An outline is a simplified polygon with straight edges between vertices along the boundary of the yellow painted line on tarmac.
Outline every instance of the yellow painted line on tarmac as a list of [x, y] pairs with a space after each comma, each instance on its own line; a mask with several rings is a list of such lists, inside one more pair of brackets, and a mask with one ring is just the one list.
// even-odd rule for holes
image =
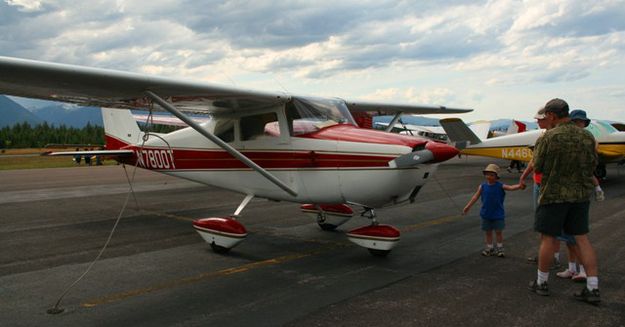
[[[175, 288], [195, 283], [247, 272], [255, 269], [277, 265], [304, 258], [309, 257], [341, 247], [345, 247], [356, 246], [347, 242], [342, 243], [336, 242], [332, 242], [313, 251], [291, 254], [250, 263], [235, 267], [228, 268], [213, 272], [207, 272], [192, 276], [164, 282], [151, 286], [108, 295], [103, 297], [88, 300], [80, 304], [81, 307], [90, 308], [102, 305], [121, 301], [133, 297], [139, 296], [158, 291]], [[400, 231], [405, 233], [423, 229], [428, 227], [462, 220], [462, 216], [456, 215], [440, 218], [402, 227]], [[166, 215], [175, 217], [174, 215]]]
[[459, 215], [454, 215], [452, 216], [447, 216], [432, 220], [425, 221], [417, 224], [405, 226], [399, 229], [402, 232], [410, 232], [423, 229], [427, 227], [459, 221], [463, 219], [463, 216]]
[[[89, 300], [80, 304], [81, 307], [90, 308], [105, 304], [121, 301], [125, 299], [150, 293], [157, 291], [174, 288], [199, 282], [236, 274], [246, 272], [254, 269], [281, 264], [318, 254], [339, 246], [333, 245], [321, 248], [313, 251], [302, 253], [296, 253], [260, 261], [250, 263], [235, 267], [223, 269], [218, 271], [202, 273], [197, 275], [175, 280], [167, 281], [156, 285], [108, 295], [103, 297]], [[347, 246], [347, 244], [342, 244], [342, 246]]]

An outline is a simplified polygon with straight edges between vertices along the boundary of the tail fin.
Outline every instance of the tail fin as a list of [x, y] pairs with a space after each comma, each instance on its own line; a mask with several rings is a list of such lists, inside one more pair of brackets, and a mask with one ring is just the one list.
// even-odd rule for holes
[[139, 128], [136, 121], [129, 110], [102, 108], [102, 113], [106, 138], [106, 146], [107, 150], [113, 150], [118, 149], [129, 144], [138, 144], [140, 141], [143, 134]]
[[455, 143], [456, 147], [461, 149], [465, 148], [468, 144], [477, 144], [481, 143], [480, 138], [459, 118], [446, 118], [440, 120], [440, 124], [444, 129], [448, 136], [449, 140]]
[[512, 120], [509, 128], [508, 129], [506, 134], [514, 134], [521, 133], [527, 131], [527, 125], [524, 123], [519, 121], [513, 120]]

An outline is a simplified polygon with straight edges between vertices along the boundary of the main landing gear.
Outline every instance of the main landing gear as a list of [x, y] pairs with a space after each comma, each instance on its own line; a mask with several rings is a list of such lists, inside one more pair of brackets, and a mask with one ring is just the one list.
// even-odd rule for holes
[[214, 252], [223, 254], [229, 252], [229, 250], [237, 245], [245, 239], [247, 235], [247, 232], [244, 226], [235, 219], [237, 218], [241, 212], [254, 196], [248, 194], [231, 217], [215, 217], [199, 219], [193, 221], [193, 227], [207, 243], [209, 243]]
[[[215, 217], [193, 220], [193, 227], [207, 243], [209, 243], [215, 253], [226, 253], [243, 241], [247, 237], [247, 232], [244, 226], [236, 220], [241, 212], [254, 196], [248, 194], [231, 217]], [[386, 256], [396, 246], [400, 239], [400, 231], [393, 226], [378, 224], [374, 210], [366, 207], [361, 216], [371, 219], [371, 224], [350, 230], [346, 235], [351, 242], [368, 249], [371, 254], [377, 256]], [[353, 210], [345, 204], [333, 205], [324, 205], [306, 204], [301, 206], [301, 210], [315, 216], [321, 229], [326, 230], [333, 230], [348, 221], [353, 215]]]
[[347, 234], [348, 239], [352, 242], [360, 246], [367, 248], [372, 255], [384, 257], [396, 246], [400, 239], [400, 231], [396, 228], [390, 225], [380, 225], [375, 218], [375, 213], [373, 209], [365, 207], [365, 211], [360, 215], [371, 219], [371, 224], [369, 225], [350, 230]]
[[[400, 231], [394, 227], [389, 225], [380, 225], [375, 218], [375, 211], [371, 208], [365, 208], [361, 216], [371, 219], [371, 224], [350, 230], [346, 235], [350, 241], [360, 246], [367, 248], [372, 255], [379, 256], [386, 256], [391, 250], [400, 241]], [[320, 228], [327, 231], [335, 229], [349, 220], [353, 215], [353, 210], [345, 204], [331, 205], [304, 204], [299, 207], [302, 211], [315, 217]]]

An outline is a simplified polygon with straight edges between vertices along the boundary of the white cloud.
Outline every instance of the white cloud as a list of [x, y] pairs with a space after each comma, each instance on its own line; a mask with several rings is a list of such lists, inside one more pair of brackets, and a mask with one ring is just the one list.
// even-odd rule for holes
[[587, 88], [595, 91], [586, 93], [588, 103], [593, 101], [607, 109], [620, 107], [619, 102], [606, 99], [622, 99], [625, 48], [625, 0], [582, 1], [578, 0], [527, 1], [500, 0], [428, 2], [390, 1], [322, 1], [314, 2], [228, 1], [203, 3], [192, 1], [157, 0], [144, 2], [122, 0], [73, 2], [68, 0], [30, 1], [22, 0], [6, 0], [0, 3], [0, 55], [132, 71], [269, 89], [285, 88], [290, 91], [326, 95], [476, 108], [475, 118], [493, 117], [493, 113], [509, 116], [528, 110], [528, 118], [537, 106], [558, 93], [575, 97]]
[[11, 6], [15, 6], [19, 8], [20, 11], [26, 12], [30, 12], [39, 11], [41, 8], [41, 1], [35, 0], [5, 0], [6, 3]]

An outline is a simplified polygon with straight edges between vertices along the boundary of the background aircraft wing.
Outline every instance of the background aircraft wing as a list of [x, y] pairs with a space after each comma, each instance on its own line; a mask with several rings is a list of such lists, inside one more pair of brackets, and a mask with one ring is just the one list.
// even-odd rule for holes
[[449, 108], [442, 106], [429, 106], [421, 105], [399, 104], [375, 102], [367, 102], [346, 100], [347, 106], [352, 113], [359, 112], [373, 112], [379, 115], [392, 115], [398, 112], [409, 114], [445, 114], [466, 113], [474, 110], [472, 109]]
[[[150, 91], [171, 102], [181, 111], [189, 113], [219, 114], [270, 107], [288, 100], [288, 95], [278, 92], [261, 92], [213, 85], [204, 83], [125, 72], [5, 57], [0, 57], [0, 94], [60, 101], [74, 103], [81, 105], [128, 109], [133, 108], [149, 108], [150, 102], [144, 91]], [[155, 105], [155, 110], [160, 109]]]

